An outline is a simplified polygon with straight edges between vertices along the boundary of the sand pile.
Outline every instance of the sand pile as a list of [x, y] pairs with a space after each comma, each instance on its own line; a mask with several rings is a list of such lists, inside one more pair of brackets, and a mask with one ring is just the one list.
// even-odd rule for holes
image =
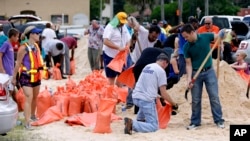
[[[220, 65], [218, 82], [219, 86], [219, 94], [223, 112], [223, 116], [225, 119], [225, 121], [230, 123], [231, 124], [235, 124], [241, 122], [245, 123], [244, 122], [244, 120], [240, 119], [236, 119], [240, 116], [246, 118], [247, 118], [250, 112], [249, 110], [245, 110], [250, 106], [249, 100], [246, 97], [247, 83], [238, 75], [236, 71], [229, 66], [226, 62], [222, 61], [221, 60]], [[172, 89], [169, 90], [169, 92], [174, 99], [179, 103], [181, 104], [180, 107], [179, 114], [184, 117], [184, 116], [190, 118], [191, 110], [191, 92], [188, 93], [188, 101], [187, 103], [184, 97], [185, 92], [187, 83], [186, 80], [186, 76], [184, 75], [181, 79], [179, 83], [175, 85]], [[209, 122], [213, 122], [212, 117], [209, 100], [206, 90], [205, 86], [203, 87], [202, 106], [202, 120], [204, 123]], [[217, 70], [216, 63], [216, 61], [214, 61], [214, 69]]]

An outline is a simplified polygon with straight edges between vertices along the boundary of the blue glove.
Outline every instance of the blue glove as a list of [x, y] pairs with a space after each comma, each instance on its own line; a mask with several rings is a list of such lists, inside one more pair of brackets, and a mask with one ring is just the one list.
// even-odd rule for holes
[[219, 37], [222, 38], [225, 36], [225, 29], [221, 29], [218, 34]]

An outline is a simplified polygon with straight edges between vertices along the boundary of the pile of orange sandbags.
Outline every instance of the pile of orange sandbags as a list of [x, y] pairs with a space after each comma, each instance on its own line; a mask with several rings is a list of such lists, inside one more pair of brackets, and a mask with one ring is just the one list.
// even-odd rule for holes
[[[37, 107], [37, 115], [40, 119], [39, 125], [47, 124], [45, 122], [50, 120], [45, 115], [47, 110], [54, 106], [58, 108], [58, 110], [53, 109], [52, 113], [55, 111], [60, 111], [61, 116], [72, 116], [83, 112], [88, 113], [93, 113], [97, 111], [97, 115], [103, 115], [98, 112], [104, 111], [100, 107], [100, 101], [110, 100], [116, 102], [113, 104], [112, 110], [115, 109], [115, 104], [119, 102], [125, 102], [128, 92], [128, 88], [120, 88], [116, 86], [110, 85], [106, 77], [103, 76], [101, 71], [95, 71], [89, 75], [78, 83], [74, 82], [70, 77], [66, 83], [65, 87], [58, 86], [56, 91], [52, 94], [46, 89], [39, 94], [37, 101], [38, 102]], [[57, 117], [62, 118], [58, 113], [56, 113]], [[32, 125], [38, 125], [36, 122]], [[102, 106], [106, 104], [102, 102]], [[45, 118], [44, 122], [40, 122]], [[111, 116], [109, 115], [106, 117], [108, 118]], [[52, 115], [46, 115], [49, 116], [54, 116]]]

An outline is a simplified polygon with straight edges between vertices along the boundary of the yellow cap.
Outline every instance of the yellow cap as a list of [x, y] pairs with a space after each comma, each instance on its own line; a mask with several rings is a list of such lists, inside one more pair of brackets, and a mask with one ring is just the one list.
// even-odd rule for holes
[[127, 23], [127, 14], [124, 12], [118, 12], [120, 13], [116, 13], [118, 14], [116, 15], [120, 22], [120, 23], [125, 24]]

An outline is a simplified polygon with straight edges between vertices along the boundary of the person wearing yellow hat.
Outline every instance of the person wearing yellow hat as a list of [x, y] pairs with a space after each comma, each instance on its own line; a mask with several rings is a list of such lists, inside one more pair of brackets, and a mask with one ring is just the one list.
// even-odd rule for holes
[[114, 17], [108, 24], [105, 28], [104, 30], [103, 37], [103, 53], [104, 67], [106, 75], [111, 85], [115, 84], [115, 79], [116, 77], [119, 73], [107, 67], [107, 66], [118, 53], [126, 49], [125, 47], [129, 45], [131, 37], [127, 28], [125, 25], [127, 22], [127, 14], [124, 12], [118, 12]]

